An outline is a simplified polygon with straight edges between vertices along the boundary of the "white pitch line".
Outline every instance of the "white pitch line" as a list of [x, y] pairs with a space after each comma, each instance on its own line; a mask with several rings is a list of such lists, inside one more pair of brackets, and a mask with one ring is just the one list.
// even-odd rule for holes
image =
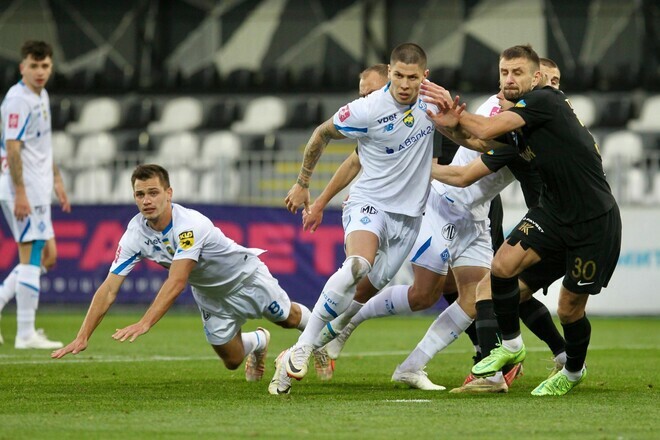
[[[0, 354], [0, 365], [19, 365], [28, 364], [65, 365], [73, 363], [114, 363], [165, 362], [196, 361], [217, 361], [219, 358], [215, 356], [169, 356], [157, 355], [140, 357], [136, 356], [106, 355], [98, 355], [78, 357], [69, 355], [62, 360], [46, 359], [41, 358], [25, 359], [24, 355], [12, 354]], [[404, 356], [409, 354], [411, 350], [392, 350], [390, 351], [350, 352], [342, 353], [342, 358], [377, 357], [392, 356]], [[631, 345], [629, 346], [597, 346], [589, 347], [589, 351], [622, 350], [660, 350], [660, 345]], [[440, 353], [451, 354], [472, 354], [471, 350], [461, 349], [445, 349]], [[548, 348], [544, 347], [528, 347], [527, 352], [548, 352]], [[276, 355], [270, 355], [269, 358], [274, 358]]]
[[387, 399], [383, 401], [385, 402], [392, 403], [427, 403], [433, 401], [429, 399]]

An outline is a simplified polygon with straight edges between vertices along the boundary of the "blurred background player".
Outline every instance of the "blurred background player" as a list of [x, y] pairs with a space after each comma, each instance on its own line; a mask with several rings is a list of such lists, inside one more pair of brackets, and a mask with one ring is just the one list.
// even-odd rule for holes
[[45, 86], [52, 72], [52, 47], [43, 41], [26, 41], [21, 49], [22, 60], [20, 64], [21, 81], [9, 90], [1, 106], [3, 127], [2, 142], [2, 173], [0, 177], [0, 201], [4, 214], [18, 247], [19, 263], [6, 278], [0, 291], [0, 311], [15, 294], [17, 305], [17, 332], [15, 343], [16, 349], [52, 349], [61, 347], [63, 343], [49, 340], [42, 330], [35, 329], [35, 318], [39, 300], [41, 268], [50, 269], [54, 264], [57, 256], [51, 217], [51, 202], [53, 187], [64, 212], [70, 212], [70, 206], [58, 168], [53, 162], [51, 135], [50, 101]]

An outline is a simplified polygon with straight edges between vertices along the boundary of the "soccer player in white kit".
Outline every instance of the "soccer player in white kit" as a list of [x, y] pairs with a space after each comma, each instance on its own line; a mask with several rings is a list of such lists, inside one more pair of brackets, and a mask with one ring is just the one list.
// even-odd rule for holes
[[[52, 72], [52, 48], [47, 43], [40, 41], [26, 41], [21, 49], [22, 60], [20, 66], [22, 79], [10, 89], [4, 99], [0, 110], [2, 122], [0, 197], [3, 213], [18, 247], [19, 263], [5, 280], [0, 292], [0, 311], [15, 294], [17, 306], [17, 335], [15, 341], [15, 349], [52, 349], [63, 347], [61, 342], [48, 340], [42, 330], [35, 329], [35, 321], [39, 300], [42, 264], [53, 266], [55, 258], [54, 233], [51, 220], [51, 200], [55, 181], [55, 191], [64, 211], [69, 213], [70, 207], [59, 172], [53, 162], [49, 95], [44, 88]], [[45, 261], [41, 260], [45, 248]]]
[[241, 326], [249, 319], [265, 318], [281, 327], [303, 329], [311, 313], [305, 306], [292, 302], [265, 265], [258, 257], [264, 250], [246, 248], [229, 239], [203, 214], [171, 202], [172, 194], [168, 172], [163, 168], [154, 164], [137, 166], [131, 178], [136, 203], [140, 212], [131, 221], [121, 239], [107, 278], [96, 292], [77, 337], [65, 347], [52, 353], [52, 358], [60, 358], [69, 353], [76, 354], [86, 349], [90, 337], [114, 301], [124, 280], [139, 261], [145, 259], [151, 260], [168, 269], [169, 274], [153, 302], [139, 322], [116, 331], [113, 338], [119, 341], [132, 341], [146, 332], [160, 320], [189, 283], [200, 311], [206, 338], [229, 370], [237, 369], [246, 357], [246, 380], [259, 381], [264, 374], [264, 363], [270, 336], [266, 329], [260, 328], [253, 332], [241, 333]]
[[[307, 327], [295, 345], [279, 357], [278, 371], [284, 363], [287, 375], [299, 380], [307, 374], [307, 365], [317, 337], [324, 325], [343, 312], [352, 301], [357, 283], [366, 275], [377, 289], [386, 285], [399, 268], [413, 245], [421, 223], [422, 215], [429, 189], [434, 127], [426, 115], [427, 104], [418, 98], [420, 82], [428, 76], [425, 52], [412, 42], [396, 46], [391, 55], [389, 69], [390, 83], [384, 88], [352, 102], [341, 108], [334, 116], [316, 129], [306, 147], [301, 170], [285, 201], [289, 211], [295, 214], [302, 205], [307, 211], [310, 197], [309, 183], [313, 170], [330, 139], [354, 138], [358, 140], [358, 152], [363, 172], [351, 189], [350, 196], [343, 213], [346, 259], [341, 268], [329, 278], [314, 308]], [[279, 393], [288, 392], [289, 386], [277, 388]]]

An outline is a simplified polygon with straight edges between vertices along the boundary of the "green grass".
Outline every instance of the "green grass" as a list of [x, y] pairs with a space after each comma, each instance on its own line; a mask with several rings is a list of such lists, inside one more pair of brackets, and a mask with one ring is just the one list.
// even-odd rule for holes
[[[608, 319], [592, 318], [593, 335], [588, 361], [589, 378], [564, 398], [532, 398], [530, 392], [547, 374], [549, 352], [529, 333], [524, 334], [529, 351], [524, 376], [515, 382], [508, 395], [472, 396], [414, 390], [389, 382], [392, 372], [423, 335], [432, 318], [390, 318], [367, 322], [350, 339], [332, 382], [319, 382], [312, 372], [303, 382], [297, 382], [289, 396], [269, 396], [266, 389], [273, 370], [271, 361], [262, 383], [246, 383], [241, 369], [228, 372], [205, 341], [197, 313], [171, 311], [151, 332], [132, 343], [121, 344], [109, 338], [115, 329], [136, 321], [140, 313], [114, 310], [98, 328], [87, 351], [55, 362], [46, 351], [19, 351], [14, 349], [15, 313], [7, 309], [1, 321], [6, 343], [0, 347], [0, 439], [115, 438], [263, 438], [267, 439], [328, 438], [551, 438], [643, 439], [657, 437], [660, 427], [659, 370], [660, 350], [660, 320], [651, 318]], [[471, 364], [471, 344], [463, 337], [428, 364], [429, 378], [450, 388], [460, 385]], [[38, 320], [52, 339], [72, 340], [85, 311], [67, 312], [40, 309]], [[296, 340], [298, 334], [263, 322], [248, 322], [246, 331], [262, 324], [272, 331], [270, 360]]]

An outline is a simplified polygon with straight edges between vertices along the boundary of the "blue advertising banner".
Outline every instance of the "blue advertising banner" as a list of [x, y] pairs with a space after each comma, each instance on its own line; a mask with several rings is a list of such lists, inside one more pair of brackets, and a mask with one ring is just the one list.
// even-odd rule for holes
[[[208, 217], [228, 236], [244, 246], [268, 250], [260, 257], [293, 300], [311, 306], [315, 303], [327, 278], [334, 273], [344, 259], [341, 214], [340, 210], [329, 210], [324, 214], [323, 225], [313, 234], [302, 230], [301, 214], [293, 216], [283, 208], [273, 208], [185, 204], [190, 208], [197, 209]], [[42, 277], [40, 303], [89, 303], [96, 289], [106, 277], [111, 263], [114, 258], [119, 240], [131, 218], [138, 212], [134, 205], [92, 205], [86, 206], [75, 206], [70, 214], [63, 213], [53, 205], [53, 222], [57, 244], [58, 258], [56, 267]], [[118, 303], [148, 303], [153, 300], [167, 274], [163, 268], [150, 262], [142, 261], [128, 276], [117, 299]], [[5, 221], [0, 228], [0, 274], [3, 280], [17, 263], [16, 246]], [[178, 303], [194, 304], [192, 296], [187, 290], [179, 298]]]

